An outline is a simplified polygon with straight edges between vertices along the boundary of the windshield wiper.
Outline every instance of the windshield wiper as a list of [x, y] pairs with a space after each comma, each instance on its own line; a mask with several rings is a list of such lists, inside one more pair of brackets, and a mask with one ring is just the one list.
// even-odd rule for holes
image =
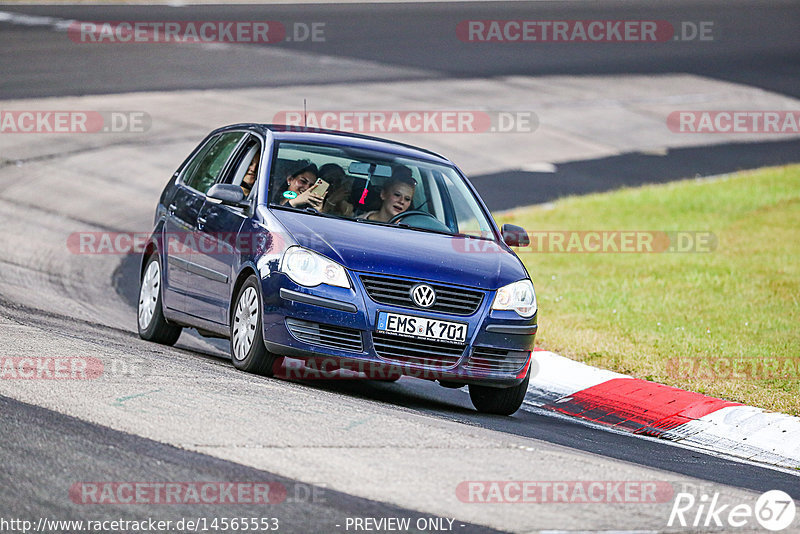
[[312, 207], [308, 207], [302, 208], [294, 207], [287, 204], [270, 204], [270, 208], [274, 208], [308, 214], [325, 217], [334, 218], [343, 218], [336, 215], [327, 213], [321, 212], [316, 209]]
[[453, 234], [459, 237], [462, 237], [474, 239], [485, 240], [495, 242], [497, 242], [493, 235], [485, 236], [480, 236], [472, 234], [461, 233], [455, 234]]
[[450, 232], [440, 230], [425, 228], [407, 225], [402, 223], [400, 226], [411, 229], [430, 233], [434, 233], [442, 235], [453, 236], [457, 235]]
[[390, 223], [382, 221], [375, 221], [363, 218], [362, 216], [351, 220], [358, 222], [390, 227], [416, 230], [425, 232], [451, 236], [456, 235], [452, 233], [444, 231], [413, 226], [403, 223]]
[[382, 221], [375, 221], [367, 219], [363, 217], [357, 217], [351, 220], [361, 223], [365, 223], [369, 224], [387, 226], [391, 227], [395, 227], [398, 225]]

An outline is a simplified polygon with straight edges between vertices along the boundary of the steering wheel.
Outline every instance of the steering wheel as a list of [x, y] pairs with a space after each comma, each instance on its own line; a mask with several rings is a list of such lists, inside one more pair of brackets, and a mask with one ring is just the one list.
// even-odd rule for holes
[[388, 222], [391, 224], [397, 223], [401, 220], [407, 217], [420, 216], [427, 218], [420, 221], [423, 224], [415, 225], [410, 225], [425, 229], [435, 230], [447, 232], [451, 232], [450, 228], [440, 221], [432, 214], [428, 212], [420, 210], [410, 210], [408, 211], [402, 212], [392, 217]]
[[387, 223], [393, 224], [408, 216], [416, 215], [420, 215], [429, 217], [437, 220], [435, 216], [428, 212], [420, 210], [408, 210], [410, 211], [405, 211], [398, 214], [392, 217]]

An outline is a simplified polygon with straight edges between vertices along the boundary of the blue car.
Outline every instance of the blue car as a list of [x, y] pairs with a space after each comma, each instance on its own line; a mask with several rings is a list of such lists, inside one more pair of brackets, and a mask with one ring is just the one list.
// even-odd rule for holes
[[154, 230], [145, 247], [141, 265], [137, 328], [142, 339], [173, 345], [184, 327], [194, 328], [203, 336], [229, 338], [233, 365], [240, 370], [270, 376], [286, 372], [285, 362], [299, 362], [316, 371], [347, 370], [375, 380], [395, 380], [402, 375], [434, 380], [446, 387], [468, 387], [472, 402], [479, 412], [508, 415], [520, 408], [528, 386], [537, 320], [537, 303], [530, 275], [510, 247], [529, 244], [525, 230], [509, 224], [499, 230], [478, 194], [454, 164], [438, 154], [408, 145], [351, 133], [263, 124], [239, 124], [217, 129], [206, 137], [172, 176], [161, 195], [155, 214]]

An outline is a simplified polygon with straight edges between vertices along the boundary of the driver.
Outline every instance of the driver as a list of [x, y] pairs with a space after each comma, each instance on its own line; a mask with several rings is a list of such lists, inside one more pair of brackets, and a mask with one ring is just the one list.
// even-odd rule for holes
[[240, 185], [243, 191], [245, 198], [249, 196], [256, 180], [258, 163], [260, 158], [260, 151], [257, 151], [254, 155], [242, 180]]
[[389, 222], [392, 218], [409, 209], [415, 192], [416, 182], [412, 176], [409, 167], [401, 166], [393, 169], [391, 178], [387, 182], [382, 189], [380, 194], [382, 201], [380, 209], [365, 213], [362, 217], [368, 220], [375, 221]]

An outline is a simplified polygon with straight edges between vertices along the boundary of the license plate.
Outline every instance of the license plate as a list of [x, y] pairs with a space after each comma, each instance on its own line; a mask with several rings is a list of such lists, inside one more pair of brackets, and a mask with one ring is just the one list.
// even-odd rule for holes
[[465, 343], [468, 325], [464, 323], [453, 322], [387, 312], [378, 312], [377, 331], [400, 335], [402, 336], [441, 341], [452, 343]]

